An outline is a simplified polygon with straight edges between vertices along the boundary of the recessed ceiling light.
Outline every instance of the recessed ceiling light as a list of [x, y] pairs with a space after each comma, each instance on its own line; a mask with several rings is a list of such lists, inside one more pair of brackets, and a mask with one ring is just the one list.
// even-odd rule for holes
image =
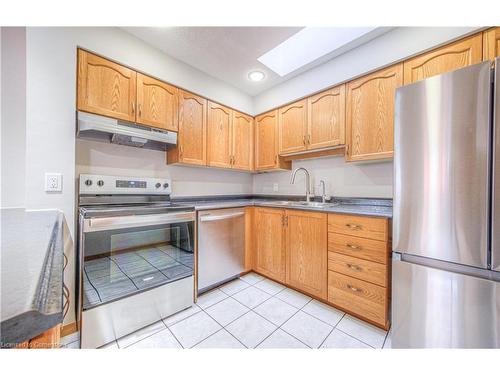
[[261, 81], [265, 78], [265, 74], [263, 72], [259, 71], [253, 71], [248, 74], [248, 78], [252, 81], [257, 82]]

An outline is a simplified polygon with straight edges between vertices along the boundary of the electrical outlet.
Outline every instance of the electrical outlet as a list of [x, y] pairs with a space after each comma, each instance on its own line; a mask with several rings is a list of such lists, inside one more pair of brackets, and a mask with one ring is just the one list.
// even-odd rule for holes
[[278, 183], [274, 183], [273, 186], [273, 192], [278, 192], [279, 188], [279, 187]]
[[45, 173], [45, 191], [48, 192], [61, 192], [62, 190], [62, 174], [60, 173]]

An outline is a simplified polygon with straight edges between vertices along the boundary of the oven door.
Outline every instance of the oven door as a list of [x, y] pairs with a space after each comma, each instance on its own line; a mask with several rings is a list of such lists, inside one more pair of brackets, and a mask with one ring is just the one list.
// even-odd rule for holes
[[86, 218], [81, 219], [82, 241], [80, 258], [82, 263], [83, 294], [82, 298], [83, 310], [87, 310], [109, 302], [114, 301], [194, 275], [194, 212], [174, 212], [161, 214]]

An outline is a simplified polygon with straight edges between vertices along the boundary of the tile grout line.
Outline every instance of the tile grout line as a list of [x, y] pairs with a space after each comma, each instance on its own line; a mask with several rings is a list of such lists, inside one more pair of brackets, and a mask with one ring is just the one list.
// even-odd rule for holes
[[183, 350], [184, 348], [184, 347], [177, 337], [175, 335], [170, 329], [167, 325], [167, 330], [169, 331], [172, 336], [180, 346]]
[[[119, 349], [125, 349], [130, 347], [162, 331], [168, 328], [161, 318], [160, 322], [161, 321], [165, 327], [153, 333], [142, 338], [141, 339], [134, 342], [129, 345], [123, 347], [123, 348], [119, 346], [118, 340], [119, 339], [115, 340], [117, 345]], [[141, 330], [141, 329], [130, 333], [132, 334], [136, 332]], [[158, 323], [159, 321], [156, 322], [151, 324], [152, 325]], [[143, 329], [147, 327], [147, 326], [143, 328]], [[126, 335], [127, 336], [122, 336], [124, 337], [128, 336]]]
[[355, 340], [359, 341], [368, 346], [371, 348], [376, 349], [376, 348], [362, 340], [344, 331], [340, 328], [335, 328], [337, 329], [341, 332], [351, 337], [352, 338], [357, 339]]
[[[258, 343], [256, 347], [261, 344], [275, 332], [279, 329], [282, 329], [283, 331], [291, 336], [303, 344], [307, 346], [305, 347], [311, 348], [311, 347], [290, 333], [283, 329], [282, 328], [283, 325], [291, 319], [300, 311], [302, 311], [299, 309], [287, 319], [280, 325], [278, 325], [276, 330], [275, 330], [260, 342]], [[261, 315], [257, 313], [259, 312], [253, 311], [260, 316], [261, 316]], [[270, 321], [266, 319], [266, 318], [262, 316], [265, 320]], [[289, 305], [291, 306], [296, 308], [295, 306]], [[273, 325], [274, 323], [271, 322]], [[283, 302], [287, 303], [284, 301], [283, 301]]]

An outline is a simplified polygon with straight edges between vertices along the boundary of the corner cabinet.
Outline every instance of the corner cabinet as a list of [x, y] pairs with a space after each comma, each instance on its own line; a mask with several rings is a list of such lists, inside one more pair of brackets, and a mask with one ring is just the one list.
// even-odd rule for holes
[[403, 64], [398, 64], [378, 71], [348, 83], [347, 88], [346, 119], [346, 161], [356, 161], [391, 158], [393, 154], [394, 114], [395, 89], [403, 84]]
[[179, 90], [179, 116], [178, 143], [176, 147], [167, 151], [167, 164], [178, 163], [206, 166], [207, 162], [207, 129], [207, 100], [199, 96], [190, 93], [183, 90]]
[[256, 271], [277, 281], [284, 283], [286, 276], [286, 264], [285, 231], [284, 221], [285, 219], [285, 210], [280, 209], [256, 207], [255, 210], [255, 246], [254, 267]]
[[233, 117], [232, 110], [226, 107], [210, 101], [208, 101], [207, 141], [207, 165], [214, 167], [231, 168], [232, 164], [232, 125]]
[[78, 48], [77, 106], [78, 110], [106, 116], [122, 120], [136, 122], [136, 72], [133, 70]]
[[484, 61], [488, 60], [492, 60], [499, 56], [500, 56], [500, 27], [495, 27], [497, 28], [492, 28], [483, 32], [483, 59]]
[[279, 132], [278, 127], [278, 110], [274, 110], [263, 114], [255, 118], [255, 167], [256, 171], [262, 171], [280, 169], [291, 169], [291, 162], [285, 162], [280, 159], [278, 153]]
[[296, 210], [285, 210], [285, 216], [286, 238], [286, 283], [291, 286], [312, 295], [323, 299], [327, 299], [327, 214], [323, 213], [312, 212]]
[[178, 131], [178, 89], [166, 83], [137, 72], [137, 123], [153, 127], [171, 131]]
[[254, 171], [254, 119], [250, 116], [241, 113], [233, 110], [232, 125], [232, 168], [240, 170], [250, 171]]
[[207, 166], [235, 169], [247, 171], [253, 171], [253, 160], [254, 156], [253, 145], [254, 133], [253, 122], [253, 118], [249, 116], [213, 102], [209, 101], [208, 106], [207, 135]]
[[482, 48], [482, 34], [477, 34], [471, 37], [466, 38], [424, 54], [411, 59], [404, 62], [404, 83], [405, 85], [437, 75], [458, 69], [481, 62], [483, 53]]

